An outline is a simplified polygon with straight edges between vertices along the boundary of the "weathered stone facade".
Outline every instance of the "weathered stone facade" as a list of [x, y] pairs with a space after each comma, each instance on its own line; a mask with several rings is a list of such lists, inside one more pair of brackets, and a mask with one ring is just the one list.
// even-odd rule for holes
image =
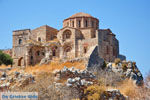
[[[119, 56], [119, 43], [117, 39], [115, 38], [115, 34], [112, 33], [110, 29], [99, 29], [99, 20], [96, 18], [88, 14], [84, 13], [78, 13], [76, 14], [71, 16], [63, 21], [63, 28], [59, 30], [53, 28], [46, 25], [40, 27], [33, 30], [28, 29], [20, 30], [13, 31], [13, 47], [12, 52], [13, 52], [12, 56], [14, 60], [14, 66], [25, 66], [39, 64], [42, 59], [49, 60], [61, 59], [67, 60], [79, 58], [85, 58], [90, 59], [91, 55], [96, 54], [100, 58], [102, 58], [107, 61], [112, 61]], [[93, 53], [93, 52], [97, 52], [98, 53]]]

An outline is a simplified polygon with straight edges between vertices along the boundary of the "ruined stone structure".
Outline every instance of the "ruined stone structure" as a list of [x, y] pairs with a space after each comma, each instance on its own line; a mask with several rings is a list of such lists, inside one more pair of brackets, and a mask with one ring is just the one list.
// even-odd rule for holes
[[112, 61], [119, 56], [119, 43], [115, 36], [110, 29], [99, 29], [99, 20], [96, 18], [88, 14], [84, 13], [78, 13], [76, 14], [71, 16], [63, 21], [63, 28], [59, 30], [56, 29], [46, 25], [40, 27], [33, 30], [27, 29], [21, 30], [17, 30], [13, 31], [13, 47], [12, 52], [13, 52], [12, 56], [14, 60], [14, 66], [23, 66], [34, 65], [39, 63], [42, 61], [52, 60], [59, 59], [63, 60], [81, 58], [86, 58], [97, 62], [99, 61], [93, 57], [99, 56], [97, 57], [102, 58], [106, 61]]
[[12, 58], [12, 49], [4, 49], [6, 50], [2, 50], [2, 52], [11, 56]]

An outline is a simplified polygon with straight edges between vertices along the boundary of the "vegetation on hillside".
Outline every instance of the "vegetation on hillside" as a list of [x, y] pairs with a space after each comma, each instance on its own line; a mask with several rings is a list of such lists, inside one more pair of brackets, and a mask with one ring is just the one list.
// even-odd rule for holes
[[[10, 91], [15, 92], [38, 92], [39, 94], [39, 100], [47, 99], [56, 100], [105, 100], [100, 98], [107, 96], [110, 96], [109, 92], [106, 91], [111, 90], [119, 90], [121, 94], [127, 97], [131, 100], [149, 100], [150, 90], [150, 74], [147, 75], [142, 86], [138, 86], [129, 78], [130, 79], [125, 79], [122, 75], [115, 73], [106, 69], [108, 67], [106, 61], [103, 65], [101, 70], [98, 69], [94, 67], [90, 70], [95, 76], [94, 80], [95, 78], [94, 84], [88, 86], [78, 87], [79, 88], [71, 87], [71, 88], [66, 86], [67, 81], [67, 77], [66, 80], [64, 77], [57, 81], [56, 75], [53, 72], [60, 70], [64, 68], [64, 66], [71, 68], [72, 66], [77, 69], [83, 70], [86, 69], [86, 68], [83, 61], [69, 62], [58, 62], [54, 61], [56, 62], [51, 62], [50, 64], [39, 66], [40, 65], [30, 66], [23, 69], [21, 68], [14, 68], [10, 70], [8, 75], [10, 75], [10, 73], [22, 72], [30, 74], [34, 76], [35, 80], [34, 82], [29, 84], [22, 87], [19, 87], [11, 88]], [[116, 60], [113, 64], [119, 65], [120, 61], [122, 63], [122, 67], [123, 71], [127, 71], [128, 62], [122, 62], [118, 59], [116, 59]], [[136, 64], [137, 63], [133, 62], [133, 70], [137, 71], [136, 68]], [[115, 99], [118, 100], [125, 100], [123, 99]], [[83, 92], [80, 91], [83, 90]]]
[[5, 65], [12, 65], [13, 64], [13, 60], [9, 55], [4, 53], [1, 51], [0, 52], [0, 65], [4, 64]]

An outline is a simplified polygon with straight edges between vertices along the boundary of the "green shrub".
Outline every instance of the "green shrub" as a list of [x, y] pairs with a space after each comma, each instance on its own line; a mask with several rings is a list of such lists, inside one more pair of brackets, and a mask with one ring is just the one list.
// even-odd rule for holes
[[9, 55], [4, 53], [1, 51], [0, 52], [0, 65], [4, 64], [7, 65], [12, 65], [13, 64], [13, 60]]
[[120, 63], [122, 61], [118, 58], [116, 58], [114, 62], [115, 62], [116, 65]]

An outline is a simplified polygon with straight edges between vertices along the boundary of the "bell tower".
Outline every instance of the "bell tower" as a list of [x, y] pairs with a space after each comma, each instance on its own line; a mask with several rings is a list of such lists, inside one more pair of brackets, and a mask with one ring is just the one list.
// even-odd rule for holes
[[26, 50], [25, 46], [26, 42], [29, 38], [30, 33], [30, 29], [26, 29], [22, 30], [17, 30], [13, 31], [13, 46], [12, 53], [12, 57], [14, 60], [14, 65], [17, 66], [24, 66], [25, 64], [24, 60], [25, 58], [25, 50]]

